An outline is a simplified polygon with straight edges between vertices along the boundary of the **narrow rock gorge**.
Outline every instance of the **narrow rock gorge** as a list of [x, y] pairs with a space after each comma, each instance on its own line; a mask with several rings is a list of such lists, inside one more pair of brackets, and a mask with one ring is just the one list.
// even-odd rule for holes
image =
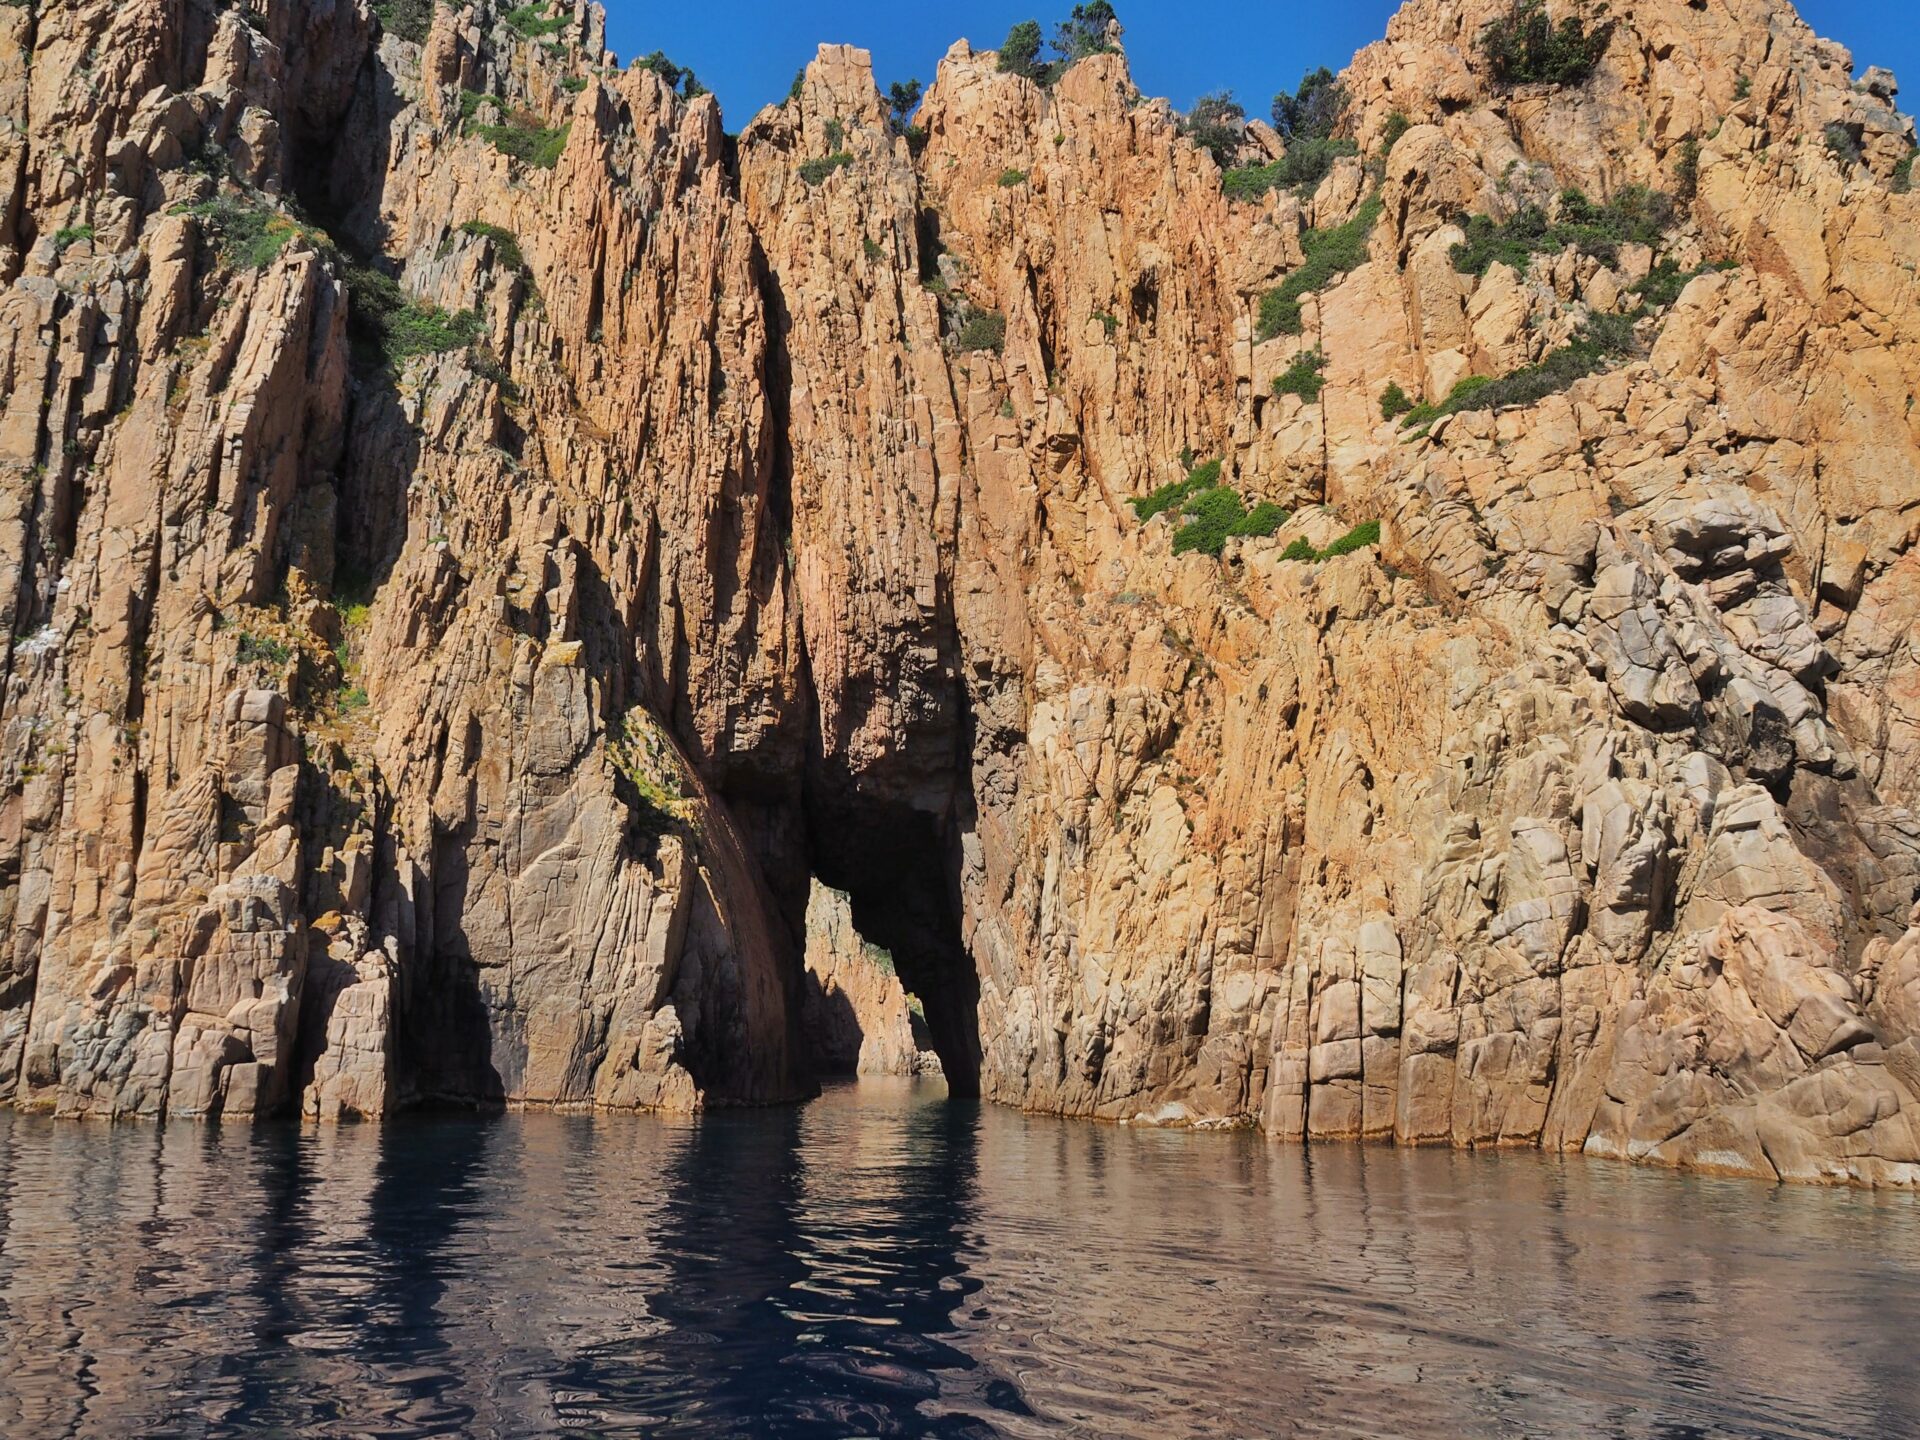
[[811, 1093], [809, 899], [835, 890], [831, 948], [883, 947], [912, 997], [954, 1092], [1064, 1115], [1419, 1144], [1530, 1146], [1768, 1178], [1920, 1185], [1920, 204], [1896, 89], [1772, 0], [1621, 0], [1587, 13], [1604, 48], [1578, 84], [1503, 79], [1478, 38], [1510, 0], [1412, 0], [1345, 72], [1340, 154], [1317, 184], [1259, 184], [1288, 146], [1264, 125], [1238, 127], [1223, 157], [1106, 50], [1039, 82], [957, 42], [909, 127], [883, 103], [864, 51], [824, 46], [787, 98], [728, 135], [716, 103], [657, 64], [618, 66], [597, 8], [308, 0], [80, 0], [1, 8], [0, 419], [0, 1098], [70, 1116], [369, 1117], [435, 1103], [693, 1110]]

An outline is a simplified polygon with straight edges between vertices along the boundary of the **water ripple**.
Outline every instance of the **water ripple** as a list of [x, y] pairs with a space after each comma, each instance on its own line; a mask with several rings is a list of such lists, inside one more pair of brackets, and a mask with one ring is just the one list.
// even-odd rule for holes
[[626, 1117], [413, 1118], [379, 1128], [106, 1128], [0, 1115], [0, 1435], [375, 1436], [922, 1437], [1597, 1436], [1631, 1440], [1811, 1440], [1920, 1434], [1920, 1385], [1907, 1354], [1920, 1317], [1920, 1211], [1910, 1199], [1700, 1180], [1541, 1157], [1273, 1147], [1250, 1135], [1143, 1134], [947, 1104], [935, 1087], [867, 1083], [798, 1110], [715, 1115], [695, 1124]]

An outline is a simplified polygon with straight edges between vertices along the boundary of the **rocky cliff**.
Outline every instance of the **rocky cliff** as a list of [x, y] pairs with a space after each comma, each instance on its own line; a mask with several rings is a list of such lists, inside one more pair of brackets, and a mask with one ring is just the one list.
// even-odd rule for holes
[[1345, 73], [1347, 155], [1317, 185], [1244, 184], [1285, 146], [1259, 125], [1236, 139], [1235, 180], [1106, 52], [1040, 85], [957, 43], [908, 133], [884, 109], [864, 52], [831, 46], [737, 137], [664, 66], [617, 67], [593, 8], [83, 0], [0, 10], [0, 352], [9, 396], [0, 426], [0, 1097], [73, 1115], [370, 1115], [432, 1101], [685, 1109], [806, 1094], [806, 911], [815, 880], [846, 893], [859, 937], [889, 951], [956, 1089], [1063, 1114], [1454, 1145], [1532, 1145], [1764, 1176], [1920, 1184], [1920, 200], [1895, 92], [1772, 0], [1615, 0], [1596, 69], [1577, 83], [1512, 83], [1477, 41], [1508, 0], [1413, 0]]

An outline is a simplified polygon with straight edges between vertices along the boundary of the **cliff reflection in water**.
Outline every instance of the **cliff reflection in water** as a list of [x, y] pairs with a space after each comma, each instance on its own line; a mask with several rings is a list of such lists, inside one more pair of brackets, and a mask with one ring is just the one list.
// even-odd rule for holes
[[1904, 1350], [1920, 1319], [1920, 1211], [1910, 1199], [1701, 1180], [1537, 1157], [1273, 1146], [1254, 1136], [1129, 1132], [944, 1102], [938, 1087], [868, 1082], [798, 1110], [719, 1114], [691, 1124], [626, 1117], [415, 1118], [378, 1128], [109, 1128], [0, 1114], [0, 1432], [9, 1435], [521, 1435], [557, 1432], [670, 1436], [1307, 1435], [1856, 1436], [1920, 1433], [1920, 1388]]

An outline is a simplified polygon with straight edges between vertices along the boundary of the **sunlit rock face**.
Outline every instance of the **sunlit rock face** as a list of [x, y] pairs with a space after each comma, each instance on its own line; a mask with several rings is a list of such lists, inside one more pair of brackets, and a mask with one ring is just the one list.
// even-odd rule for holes
[[[1345, 73], [1350, 149], [1320, 182], [1248, 197], [1108, 52], [1043, 87], [956, 43], [907, 134], [886, 113], [864, 51], [825, 46], [791, 96], [727, 137], [714, 101], [608, 56], [595, 9], [533, 21], [496, 3], [377, 20], [356, 7], [273, 0], [245, 17], [162, 3], [0, 11], [0, 94], [14, 181], [0, 221], [5, 692], [0, 692], [0, 1095], [67, 1114], [357, 1117], [428, 1102], [683, 1109], [799, 1098], [821, 1068], [809, 954], [890, 953], [898, 984], [846, 986], [882, 1069], [921, 1063], [897, 1024], [911, 993], [953, 1088], [1062, 1114], [1421, 1143], [1550, 1147], [1771, 1177], [1920, 1182], [1920, 560], [1920, 206], [1892, 86], [1764, 0], [1616, 2], [1594, 72], [1578, 84], [1501, 83], [1477, 39], [1500, 0], [1413, 0]], [[1631, 234], [1571, 226], [1570, 187], [1612, 222], [1639, 186], [1672, 200]], [[1468, 253], [1536, 203], [1534, 246]], [[1200, 468], [1198, 483], [1144, 523], [1130, 504]], [[1283, 143], [1256, 127], [1235, 163], [1266, 162]], [[1249, 522], [1196, 546], [1210, 512]], [[1511, 404], [1464, 403], [1477, 376]], [[1427, 411], [1386, 416], [1388, 386]]]

